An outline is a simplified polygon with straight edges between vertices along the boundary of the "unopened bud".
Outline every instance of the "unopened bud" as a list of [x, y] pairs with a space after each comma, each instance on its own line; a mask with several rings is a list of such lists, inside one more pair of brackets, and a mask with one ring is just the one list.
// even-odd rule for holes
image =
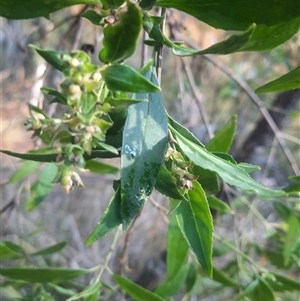
[[71, 67], [75, 68], [79, 66], [80, 62], [77, 58], [74, 58], [70, 60], [69, 63]]
[[99, 82], [102, 78], [101, 74], [98, 72], [97, 72], [93, 74], [93, 80], [97, 82]]
[[69, 91], [72, 95], [76, 95], [82, 92], [81, 91], [81, 90], [79, 85], [76, 85], [72, 84], [71, 86], [70, 84]]

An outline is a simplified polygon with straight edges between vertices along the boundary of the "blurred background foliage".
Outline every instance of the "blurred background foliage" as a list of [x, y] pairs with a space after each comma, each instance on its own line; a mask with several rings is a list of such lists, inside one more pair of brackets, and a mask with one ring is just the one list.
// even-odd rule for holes
[[[245, 161], [260, 166], [261, 170], [253, 174], [257, 180], [270, 187], [279, 188], [289, 185], [288, 176], [293, 175], [293, 169], [256, 105], [238, 84], [205, 56], [181, 59], [173, 55], [169, 49], [164, 49], [162, 89], [167, 110], [175, 119], [191, 129], [204, 144], [210, 139], [198, 108], [204, 108], [211, 130], [215, 132], [223, 127], [232, 115], [238, 115], [237, 132], [231, 154], [239, 161]], [[91, 174], [83, 174], [85, 189], [76, 189], [66, 196], [58, 184], [37, 210], [30, 212], [25, 211], [25, 202], [29, 195], [30, 184], [35, 180], [35, 175], [18, 184], [7, 184], [8, 179], [21, 166], [18, 160], [1, 154], [1, 233], [6, 239], [22, 245], [25, 250], [32, 252], [61, 241], [67, 241], [67, 247], [59, 253], [43, 257], [35, 257], [32, 263], [42, 266], [80, 268], [89, 268], [98, 264], [110, 250], [113, 233], [89, 247], [85, 247], [85, 241], [105, 209], [112, 193], [111, 183], [117, 176], [95, 176]], [[23, 123], [28, 113], [27, 104], [31, 103], [45, 108], [50, 115], [54, 115], [62, 109], [57, 105], [48, 106], [40, 91], [41, 86], [54, 87], [61, 82], [60, 74], [49, 66], [27, 45], [32, 44], [44, 49], [61, 49], [68, 50], [79, 49], [86, 45], [92, 45], [91, 59], [97, 63], [102, 36], [101, 28], [94, 26], [87, 20], [79, 17], [85, 6], [77, 6], [52, 13], [50, 21], [43, 18], [18, 21], [1, 19], [0, 43], [1, 47], [0, 72], [1, 88], [1, 149], [23, 152], [36, 148], [40, 142], [30, 138], [30, 134], [24, 130]], [[285, 266], [281, 255], [288, 222], [282, 217], [292, 203], [300, 210], [298, 197], [290, 198], [288, 202], [278, 202], [274, 209], [273, 203], [240, 195], [227, 189], [220, 198], [226, 201], [235, 214], [215, 214], [215, 231], [220, 239], [215, 240], [214, 263], [230, 277], [240, 276], [246, 284], [249, 265], [233, 251], [236, 247], [246, 253], [259, 265], [273, 271], [285, 274], [293, 279], [299, 279], [299, 254], [295, 251], [294, 259]], [[126, 232], [118, 239], [110, 268], [117, 273], [124, 267], [128, 277], [152, 290], [163, 278], [165, 271], [166, 212], [167, 202], [162, 196], [154, 193], [136, 222], [127, 246]], [[272, 50], [258, 53], [248, 52], [213, 57], [217, 62], [230, 68], [232, 75], [245, 81], [254, 89], [296, 67], [299, 63], [299, 36], [295, 36], [286, 43]], [[272, 93], [259, 95], [276, 122], [288, 147], [296, 162], [300, 162], [299, 141], [300, 124], [299, 90], [278, 94]], [[227, 37], [229, 33], [214, 29], [187, 15], [170, 10], [167, 21], [170, 25], [165, 32], [170, 35], [173, 27], [200, 49], [205, 48]], [[193, 288], [201, 300], [230, 300], [234, 288], [227, 288], [203, 275]], [[296, 292], [277, 292], [278, 300], [291, 301], [299, 300]], [[135, 54], [128, 62], [137, 69], [141, 66], [141, 42]], [[187, 71], [191, 73], [197, 92], [197, 98], [193, 93]], [[230, 248], [224, 241], [222, 236], [235, 248]], [[108, 295], [106, 300], [114, 300], [114, 296]], [[82, 283], [89, 283], [86, 275]], [[112, 281], [107, 277], [106, 282]]]

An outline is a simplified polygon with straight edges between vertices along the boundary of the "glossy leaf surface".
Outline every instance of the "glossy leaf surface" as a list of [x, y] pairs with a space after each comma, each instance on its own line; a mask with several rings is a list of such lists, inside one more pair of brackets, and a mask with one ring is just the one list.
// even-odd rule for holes
[[120, 112], [127, 108], [131, 105], [133, 105], [142, 102], [147, 101], [149, 101], [145, 99], [141, 99], [123, 98], [117, 98], [109, 97], [105, 99], [104, 102], [109, 104], [113, 107], [110, 112]]
[[189, 245], [191, 250], [195, 253], [197, 259], [207, 273], [211, 276], [212, 274], [212, 253], [213, 231], [213, 226], [211, 213], [206, 199], [204, 191], [198, 182], [193, 181], [194, 190], [190, 190], [188, 194], [190, 201], [188, 202], [182, 201], [176, 210], [176, 215], [179, 226]]
[[38, 0], [40, 1], [30, 0], [25, 1], [19, 0], [12, 1], [0, 1], [0, 16], [10, 19], [25, 19], [34, 18], [42, 16], [48, 18], [50, 13], [72, 5], [82, 4], [95, 5], [100, 2], [97, 0]]
[[[100, 72], [108, 88], [113, 91], [134, 92], [138, 93], [147, 92], [156, 92], [160, 90], [158, 86], [152, 83], [134, 69], [130, 67], [123, 65], [111, 65]], [[139, 97], [144, 96], [144, 94]]]
[[190, 132], [187, 128], [183, 126], [172, 118], [169, 114], [168, 117], [168, 119], [169, 127], [172, 132], [174, 131], [179, 133], [187, 139], [200, 146], [204, 147], [204, 145], [196, 138], [194, 134]]
[[[128, 114], [124, 129], [121, 162], [121, 215], [124, 229], [127, 229], [137, 213], [141, 210], [147, 198], [151, 193], [155, 185], [164, 156], [168, 136], [166, 115], [165, 114], [161, 93], [157, 92], [158, 93], [136, 94], [134, 98], [141, 99], [148, 99], [149, 101], [130, 106], [128, 110]], [[159, 85], [155, 75], [150, 67], [146, 72], [145, 76], [151, 80], [155, 85]]]
[[115, 228], [119, 226], [122, 222], [120, 213], [121, 199], [120, 195], [120, 191], [118, 188], [114, 195], [111, 199], [108, 206], [96, 227], [95, 228], [88, 238], [86, 242], [86, 245], [90, 245]]
[[288, 73], [282, 76], [277, 79], [270, 82], [262, 86], [255, 90], [256, 93], [265, 93], [276, 92], [287, 91], [296, 89], [300, 88], [300, 67], [297, 67]]
[[186, 0], [162, 0], [157, 2], [157, 5], [168, 8], [175, 8], [185, 12], [210, 25], [216, 28], [228, 30], [244, 30], [252, 24], [271, 26], [279, 23], [286, 22], [299, 16], [299, 13], [297, 9], [299, 4], [297, 0], [283, 1], [268, 0], [270, 1], [252, 0], [241, 1], [231, 0], [221, 0], [217, 2], [209, 0], [191, 0], [187, 2]]
[[218, 152], [228, 152], [233, 141], [236, 129], [237, 115], [233, 115], [228, 121], [221, 130], [219, 130], [211, 140], [210, 140], [206, 146], [206, 150], [213, 152], [217, 151]]
[[51, 65], [56, 69], [60, 71], [63, 71], [65, 64], [65, 62], [58, 56], [61, 54], [67, 54], [67, 52], [61, 51], [45, 50], [41, 49], [34, 45], [28, 45], [32, 48], [37, 51], [38, 54], [42, 57]]
[[180, 147], [187, 157], [197, 165], [205, 169], [216, 172], [225, 182], [229, 184], [237, 187], [247, 192], [251, 191], [263, 198], [271, 198], [284, 196], [285, 194], [282, 190], [272, 190], [265, 187], [258, 183], [253, 179], [241, 168], [237, 165], [235, 165], [219, 157], [212, 154], [206, 150], [189, 141], [181, 135], [177, 133], [176, 135]]
[[50, 95], [55, 97], [48, 103], [60, 103], [66, 105], [67, 105], [67, 100], [66, 96], [56, 90], [52, 88], [41, 88], [41, 91], [45, 94]]
[[109, 8], [114, 9], [118, 8], [126, 1], [124, 0], [101, 0], [101, 1], [103, 4], [105, 8]]
[[122, 14], [116, 24], [108, 25], [104, 28], [103, 32], [104, 36], [103, 43], [104, 48], [100, 51], [99, 56], [100, 61], [104, 63], [115, 63], [123, 61], [134, 53], [136, 47], [136, 43], [142, 26], [142, 18], [140, 10], [132, 3], [128, 1], [127, 11]]
[[102, 22], [103, 17], [104, 16], [100, 14], [93, 10], [89, 10], [85, 11], [82, 15], [81, 13], [81, 17], [88, 19], [89, 21], [95, 25], [98, 25], [99, 27], [101, 20]]

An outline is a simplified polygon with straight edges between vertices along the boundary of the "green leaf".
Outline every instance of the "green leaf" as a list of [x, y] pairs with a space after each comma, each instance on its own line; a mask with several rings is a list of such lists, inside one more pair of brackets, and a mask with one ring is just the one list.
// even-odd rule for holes
[[177, 132], [181, 134], [182, 136], [196, 144], [202, 147], [204, 147], [204, 145], [195, 137], [193, 133], [192, 133], [186, 128], [173, 119], [170, 115], [167, 115], [168, 119], [169, 127], [172, 132]]
[[100, 14], [93, 10], [89, 10], [85, 11], [82, 15], [81, 13], [81, 17], [88, 19], [89, 21], [95, 25], [100, 25], [100, 23], [103, 19], [103, 15]]
[[234, 213], [231, 208], [230, 208], [228, 204], [227, 204], [221, 200], [214, 196], [208, 196], [207, 199], [208, 203], [210, 208], [217, 210], [220, 214], [234, 214]]
[[128, 1], [127, 11], [122, 14], [117, 22], [117, 23], [111, 25], [109, 24], [104, 28], [103, 32], [104, 36], [103, 43], [104, 48], [100, 51], [99, 56], [100, 61], [104, 63], [115, 63], [122, 62], [133, 54], [135, 50], [138, 37], [142, 27], [142, 18], [140, 10], [136, 6], [136, 5]]
[[49, 268], [0, 268], [0, 274], [5, 277], [16, 280], [20, 280], [30, 282], [36, 282], [40, 283], [51, 282], [62, 282], [74, 279], [79, 277], [90, 272], [89, 270], [83, 269], [71, 269]]
[[178, 143], [180, 147], [186, 156], [197, 165], [203, 168], [217, 173], [227, 184], [235, 186], [241, 189], [246, 192], [255, 192], [259, 196], [267, 199], [284, 196], [285, 194], [282, 190], [272, 190], [265, 187], [258, 183], [253, 179], [241, 168], [237, 165], [231, 163], [212, 154], [205, 149], [199, 146], [188, 140], [184, 137], [178, 133], [176, 133]]
[[186, 293], [195, 294], [197, 294], [197, 292], [195, 292], [195, 288], [197, 288], [197, 283], [201, 283], [199, 276], [201, 277], [196, 269], [195, 264], [194, 262], [188, 264], [189, 266], [189, 270], [186, 279]]
[[289, 207], [284, 204], [280, 202], [274, 202], [273, 204], [274, 208], [281, 218], [286, 222], [288, 222], [290, 216], [293, 215], [294, 211], [294, 209]]
[[187, 258], [188, 252], [188, 246], [186, 241], [181, 231], [176, 218], [176, 214], [171, 214], [168, 230], [167, 243], [167, 273], [168, 279], [172, 279], [179, 271], [179, 270], [184, 264]]
[[292, 181], [300, 182], [300, 176], [289, 176], [288, 178]]
[[85, 169], [87, 169], [94, 173], [101, 174], [114, 174], [119, 172], [119, 169], [116, 167], [108, 164], [93, 160], [90, 160], [86, 162]]
[[159, 295], [164, 298], [170, 297], [175, 295], [181, 288], [185, 282], [186, 280], [187, 275], [189, 271], [189, 264], [185, 264], [180, 266], [179, 265], [177, 273], [171, 278], [167, 278], [164, 282], [155, 289], [155, 293]]
[[114, 279], [123, 290], [136, 301], [165, 301], [165, 299], [154, 293], [149, 291], [133, 282], [128, 279], [118, 275], [113, 275]]
[[182, 200], [186, 200], [183, 195], [182, 195], [178, 189], [178, 187], [174, 178], [168, 170], [163, 166], [160, 167], [160, 168], [158, 177], [156, 182], [155, 187], [159, 192], [171, 198], [176, 199]]
[[295, 215], [291, 215], [288, 219], [288, 229], [286, 237], [284, 243], [283, 254], [284, 260], [284, 264], [286, 267], [289, 263], [291, 255], [298, 242], [300, 235], [300, 225], [299, 220]]
[[22, 165], [11, 177], [8, 182], [9, 183], [15, 183], [23, 180], [27, 177], [34, 172], [35, 172], [39, 165], [39, 163], [32, 161], [27, 161], [22, 164]]
[[158, 0], [142, 0], [139, 2], [139, 6], [144, 10], [151, 10], [157, 1]]
[[227, 287], [236, 287], [236, 288], [240, 287], [240, 284], [234, 280], [221, 270], [215, 267], [213, 267], [213, 274], [212, 278], [216, 281], [222, 284]]
[[[33, 151], [23, 154], [4, 150], [0, 150], [0, 152], [1, 152], [10, 156], [11, 156], [26, 160], [30, 160], [38, 162], [56, 162], [56, 161], [59, 155], [60, 156], [64, 154], [62, 153], [55, 153], [43, 154]], [[93, 150], [91, 154], [92, 155], [89, 155], [85, 154], [84, 156], [85, 160], [89, 160], [95, 158], [114, 158], [119, 156], [119, 153], [117, 154], [103, 150]]]
[[59, 294], [68, 296], [72, 296], [77, 293], [76, 292], [75, 290], [65, 288], [58, 285], [56, 285], [52, 283], [48, 283], [47, 286], [59, 293]]
[[94, 109], [97, 102], [97, 95], [93, 92], [83, 92], [80, 99], [81, 109], [82, 107], [82, 113], [85, 115], [87, 115]]
[[29, 47], [30, 47], [37, 51], [40, 56], [42, 57], [51, 65], [56, 69], [62, 72], [65, 66], [66, 62], [61, 59], [60, 56], [63, 54], [67, 54], [67, 52], [62, 51], [44, 50], [43, 50], [39, 48], [34, 45], [30, 44]]
[[120, 195], [120, 191], [118, 188], [113, 197], [112, 197], [108, 206], [96, 227], [95, 228], [88, 238], [86, 242], [86, 245], [90, 245], [92, 244], [106, 234], [121, 224], [122, 222], [120, 214], [121, 199]]
[[26, 208], [29, 212], [30, 211], [36, 208], [46, 197], [50, 192], [52, 190], [53, 186], [52, 182], [56, 177], [58, 172], [58, 168], [55, 164], [51, 163], [47, 163], [42, 171], [39, 176], [39, 178], [31, 187], [31, 195], [29, 199], [27, 200], [26, 204]]
[[108, 98], [105, 99], [104, 102], [110, 104], [113, 108], [109, 111], [112, 112], [118, 112], [123, 111], [123, 110], [128, 108], [131, 105], [136, 104], [142, 102], [146, 102], [149, 100], [141, 99], [128, 99], [108, 97]]
[[161, 0], [156, 3], [156, 5], [168, 8], [175, 8], [185, 12], [210, 25], [216, 28], [227, 30], [244, 30], [252, 24], [271, 26], [281, 23], [286, 22], [299, 16], [298, 5], [299, 5], [298, 0], [282, 1], [272, 1], [250, 0], [243, 1], [229, 0], [223, 0], [216, 2], [208, 0], [195, 0], [191, 1], [181, 0]]
[[260, 170], [260, 166], [253, 165], [248, 163], [242, 162], [237, 165], [249, 174], [253, 172], [258, 171]]
[[214, 137], [210, 140], [206, 146], [206, 150], [213, 152], [223, 152], [227, 153], [229, 151], [231, 144], [232, 144], [236, 129], [237, 116], [233, 115], [228, 121], [223, 128], [216, 133]]
[[288, 195], [288, 196], [292, 196], [299, 197], [300, 195], [300, 183], [295, 183], [297, 184], [293, 184], [286, 187], [281, 190], [285, 191]]
[[200, 184], [206, 193], [207, 194], [213, 194], [219, 192], [220, 188], [219, 182], [218, 180], [218, 176], [216, 173], [209, 170], [204, 169], [198, 166], [194, 166], [193, 169], [193, 174], [198, 175], [199, 177], [197, 180]]
[[21, 257], [19, 256], [23, 257], [24, 251], [21, 247], [9, 241], [1, 241], [0, 244], [0, 248], [1, 260], [6, 260], [6, 259], [10, 260], [11, 259], [16, 259]]
[[190, 201], [188, 202], [182, 201], [176, 211], [176, 217], [181, 230], [188, 243], [190, 248], [195, 254], [199, 262], [210, 277], [212, 274], [212, 253], [213, 231], [213, 226], [211, 213], [206, 199], [204, 191], [198, 182], [193, 181], [194, 190], [190, 190], [188, 194]]
[[101, 0], [101, 1], [103, 4], [105, 8], [115, 9], [120, 7], [125, 1], [126, 0]]
[[200, 51], [194, 49], [181, 46], [174, 43], [166, 38], [163, 39], [163, 44], [171, 48], [174, 54], [180, 56], [187, 56], [209, 54], [217, 54], [222, 55], [244, 51], [261, 51], [273, 49], [288, 40], [299, 31], [300, 17], [283, 23], [269, 27], [263, 25], [259, 26], [253, 24], [248, 30], [241, 34], [234, 35], [223, 41], [209, 47], [209, 48]]
[[98, 143], [97, 143], [99, 147], [103, 148], [103, 149], [116, 155], [119, 156], [119, 154], [118, 150], [114, 147], [108, 144], [98, 141]]
[[300, 66], [296, 68], [284, 75], [275, 80], [272, 81], [260, 87], [255, 90], [256, 93], [262, 93], [279, 92], [292, 90], [300, 88]]
[[67, 299], [66, 301], [72, 301], [77, 300], [82, 298], [86, 298], [94, 294], [97, 294], [100, 290], [102, 286], [101, 282], [96, 282], [89, 285], [81, 292]]
[[[242, 292], [237, 296], [233, 299], [231, 300], [233, 301], [244, 300], [244, 297], [248, 296], [257, 288], [259, 284], [259, 280], [258, 279], [254, 279], [246, 288], [244, 288]], [[259, 300], [258, 298], [257, 301]]]
[[43, 256], [46, 255], [52, 254], [60, 251], [67, 246], [67, 242], [63, 241], [63, 242], [58, 243], [46, 248], [40, 250], [36, 252], [30, 254], [28, 254], [32, 256], [43, 255]]
[[256, 286], [254, 290], [251, 294], [254, 300], [273, 301], [275, 301], [275, 296], [274, 298], [273, 292], [271, 287], [266, 280], [260, 277], [259, 278], [259, 282], [257, 286]]
[[[160, 91], [160, 88], [152, 83], [138, 72], [132, 68], [124, 65], [110, 65], [101, 71], [102, 76], [109, 90], [113, 91], [132, 92], [140, 93], [147, 92], [153, 92]], [[139, 97], [144, 97], [147, 95], [139, 95]]]
[[[146, 199], [151, 193], [154, 187], [163, 160], [168, 137], [167, 122], [161, 93], [149, 93], [137, 94], [135, 98], [140, 99], [148, 99], [149, 101], [130, 106], [128, 110], [128, 114], [124, 129], [122, 150], [121, 155], [121, 214], [124, 230], [128, 228], [135, 216], [142, 208]], [[155, 85], [159, 85], [151, 67], [146, 72], [146, 78], [149, 78]]]
[[237, 51], [263, 51], [272, 49], [282, 44], [287, 41], [295, 35], [299, 31], [300, 23], [300, 17], [298, 16], [297, 18], [291, 19], [285, 22], [270, 26], [260, 25], [255, 27], [251, 36], [247, 42]]
[[0, 16], [10, 19], [26, 19], [40, 17], [44, 17], [49, 18], [49, 14], [53, 12], [72, 5], [82, 4], [93, 5], [99, 4], [99, 0], [59, 0], [61, 1], [53, 0], [38, 0], [40, 1], [30, 0], [25, 1], [19, 0], [12, 1], [0, 1]]
[[60, 103], [66, 105], [67, 105], [67, 100], [66, 96], [59, 92], [54, 89], [50, 88], [41, 88], [41, 91], [45, 94], [50, 95], [55, 97], [48, 103]]
[[235, 165], [237, 165], [237, 162], [235, 160], [230, 154], [221, 152], [210, 152], [214, 155], [218, 157]]
[[283, 287], [284, 290], [288, 290], [290, 291], [295, 290], [300, 291], [300, 285], [299, 281], [296, 281], [290, 278], [286, 277], [285, 276], [274, 273], [271, 274], [276, 278], [276, 281], [280, 283]]
[[46, 113], [41, 109], [31, 104], [28, 104], [29, 110], [32, 112], [34, 112], [42, 115], [46, 117], [47, 117]]

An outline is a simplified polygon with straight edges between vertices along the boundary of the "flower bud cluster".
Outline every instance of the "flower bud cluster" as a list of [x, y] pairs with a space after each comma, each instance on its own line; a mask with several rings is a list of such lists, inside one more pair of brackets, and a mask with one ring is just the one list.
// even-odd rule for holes
[[199, 177], [192, 173], [193, 163], [190, 161], [185, 159], [181, 153], [173, 148], [169, 147], [166, 153], [165, 157], [166, 165], [169, 170], [176, 180], [176, 183], [179, 187], [184, 188], [189, 190], [193, 189], [192, 181], [196, 180]]
[[64, 81], [60, 85], [61, 91], [56, 91], [50, 88], [44, 88], [43, 92], [56, 97], [50, 102], [57, 102], [65, 106], [66, 111], [61, 118], [53, 118], [48, 116], [39, 108], [29, 105], [31, 117], [27, 118], [24, 124], [26, 130], [33, 131], [32, 137], [39, 136], [44, 142], [49, 143], [51, 140], [51, 147], [56, 150], [58, 147], [65, 150], [61, 155], [64, 160], [57, 164], [61, 167], [60, 177], [60, 181], [66, 192], [70, 192], [74, 186], [84, 187], [82, 181], [78, 173], [74, 169], [84, 170], [86, 163], [84, 157], [84, 153], [91, 154], [93, 149], [101, 145], [105, 140], [107, 131], [113, 124], [108, 113], [109, 113], [112, 107], [104, 101], [108, 94], [98, 66], [91, 64], [91, 60], [88, 54], [82, 51], [75, 51], [70, 53], [57, 54], [64, 77]]

